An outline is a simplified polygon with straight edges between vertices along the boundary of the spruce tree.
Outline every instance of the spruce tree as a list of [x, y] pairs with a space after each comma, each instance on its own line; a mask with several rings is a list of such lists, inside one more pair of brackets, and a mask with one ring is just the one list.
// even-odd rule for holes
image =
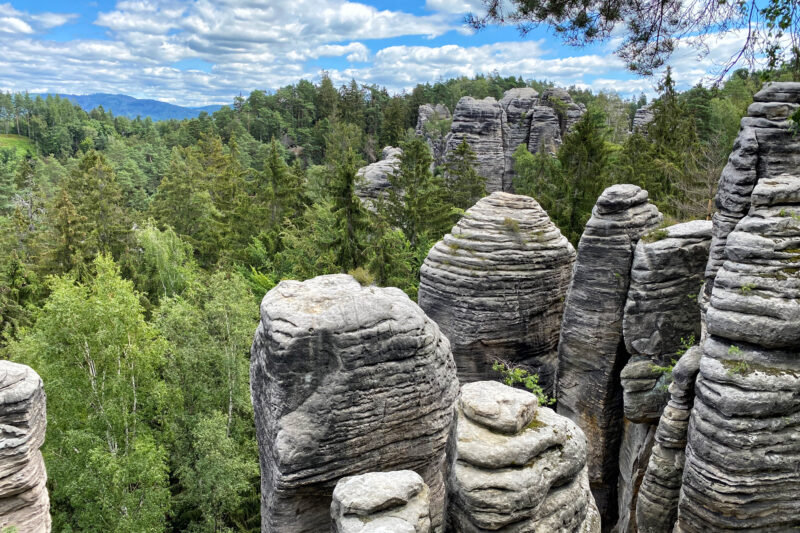
[[448, 190], [451, 203], [457, 207], [463, 209], [469, 208], [486, 195], [485, 177], [479, 175], [475, 169], [477, 158], [475, 153], [464, 139], [449, 156], [445, 164], [445, 182]]

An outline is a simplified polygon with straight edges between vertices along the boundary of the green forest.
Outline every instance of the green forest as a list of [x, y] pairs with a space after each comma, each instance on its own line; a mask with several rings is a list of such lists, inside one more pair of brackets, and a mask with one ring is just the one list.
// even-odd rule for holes
[[[399, 287], [415, 299], [420, 267], [430, 248], [485, 191], [471, 148], [463, 143], [442, 167], [431, 170], [432, 156], [425, 141], [413, 134], [419, 104], [443, 103], [452, 111], [461, 96], [500, 98], [510, 88], [528, 86], [544, 91], [550, 83], [489, 75], [418, 85], [410, 92], [392, 95], [385, 88], [350, 83], [337, 88], [326, 75], [316, 84], [304, 80], [273, 92], [255, 91], [212, 114], [181, 121], [129, 120], [99, 108], [86, 111], [59, 97], [33, 98], [26, 94], [0, 94], [0, 356], [30, 365], [44, 378], [49, 423], [44, 451], [55, 532], [260, 531], [259, 470], [249, 386], [249, 351], [263, 295], [281, 280], [347, 271], [364, 284]], [[740, 69], [717, 86], [677, 91], [668, 70], [653, 102], [570, 88], [573, 99], [588, 108], [554, 156], [519, 148], [515, 154], [515, 191], [536, 198], [575, 245], [599, 193], [614, 182], [642, 185], [671, 222], [711, 216], [716, 184], [734, 141], [742, 117], [765, 76]], [[370, 212], [355, 195], [358, 168], [376, 160], [386, 145], [403, 147], [400, 171], [390, 178], [393, 191]], [[629, 133], [635, 111], [649, 102], [656, 116], [645, 132]], [[448, 121], [435, 126], [449, 131]]]

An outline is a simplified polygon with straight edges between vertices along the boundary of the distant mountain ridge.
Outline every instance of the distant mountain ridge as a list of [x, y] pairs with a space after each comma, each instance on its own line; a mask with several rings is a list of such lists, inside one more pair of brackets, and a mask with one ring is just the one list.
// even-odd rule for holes
[[[56, 93], [49, 93], [67, 99], [87, 111], [102, 106], [104, 110], [110, 111], [116, 116], [123, 116], [133, 119], [139, 116], [143, 118], [148, 117], [155, 121], [175, 119], [179, 120], [198, 117], [200, 113], [204, 111], [210, 114], [220, 109], [223, 105], [211, 105], [199, 107], [186, 107], [150, 99], [138, 99], [127, 95], [117, 94], [98, 93], [85, 95], [76, 95]], [[44, 98], [48, 94], [40, 94]]]

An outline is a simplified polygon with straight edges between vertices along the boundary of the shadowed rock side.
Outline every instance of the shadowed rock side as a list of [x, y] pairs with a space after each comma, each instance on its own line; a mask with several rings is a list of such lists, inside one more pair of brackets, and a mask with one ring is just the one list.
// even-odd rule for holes
[[396, 172], [400, 165], [400, 158], [404, 152], [399, 148], [388, 146], [382, 150], [382, 159], [358, 170], [357, 175], [359, 179], [356, 186], [356, 195], [368, 208], [372, 208], [376, 200], [380, 197], [388, 194], [387, 190], [390, 186], [388, 176]]
[[513, 153], [519, 145], [526, 145], [530, 136], [533, 113], [533, 109], [539, 100], [537, 91], [531, 88], [514, 88], [505, 92], [500, 104], [504, 111], [505, 118], [503, 125], [505, 160], [504, 165], [503, 186], [505, 191], [511, 191], [513, 187], [513, 178], [515, 174], [513, 167]]
[[547, 408], [537, 407], [536, 397], [528, 392], [490, 381], [471, 383], [463, 386], [457, 409], [456, 422], [448, 448], [450, 466], [448, 484], [450, 499], [449, 511], [450, 525], [455, 533], [511, 532], [566, 533], [594, 533], [600, 531], [600, 519], [588, 485], [586, 465], [586, 439], [575, 424]]
[[562, 141], [560, 122], [555, 110], [551, 107], [543, 105], [537, 105], [531, 110], [532, 116], [530, 134], [528, 142], [528, 151], [532, 153], [544, 152], [555, 155]]
[[688, 432], [685, 464], [676, 529], [680, 532], [723, 531], [787, 531], [800, 529], [800, 386], [800, 174], [762, 174], [751, 195], [751, 209], [728, 236], [725, 251], [727, 259], [717, 273], [706, 316], [708, 336], [705, 340]]
[[632, 132], [646, 135], [648, 126], [654, 119], [654, 113], [650, 105], [646, 105], [636, 110], [634, 116], [632, 126]]
[[46, 429], [46, 401], [42, 381], [36, 372], [27, 366], [3, 360], [0, 364], [0, 530], [5, 532], [6, 528], [17, 533], [48, 533], [51, 528], [45, 466], [40, 448], [44, 441]]
[[623, 414], [622, 392], [619, 374], [628, 357], [622, 341], [623, 313], [627, 295], [634, 249], [639, 238], [658, 226], [662, 218], [656, 207], [648, 202], [648, 192], [634, 185], [615, 185], [606, 189], [598, 199], [579, 244], [573, 277], [567, 296], [559, 343], [558, 412], [576, 422], [586, 435], [589, 449], [588, 460], [590, 483], [606, 529], [615, 524], [617, 511], [616, 487]]
[[558, 112], [562, 136], [571, 130], [574, 124], [578, 122], [585, 112], [586, 108], [584, 104], [575, 103], [566, 89], [554, 87], [543, 92], [541, 100], [543, 104], [555, 108]]
[[621, 373], [625, 421], [619, 460], [619, 519], [616, 530], [620, 532], [637, 532], [636, 503], [640, 485], [645, 474], [656, 433], [656, 425], [669, 398], [668, 387], [668, 375], [656, 368], [666, 366], [679, 357], [678, 352], [685, 349], [681, 339], [687, 342], [690, 337], [700, 339], [700, 310], [696, 299], [700, 292], [711, 239], [711, 221], [693, 221], [653, 231], [639, 240], [634, 253], [623, 323], [623, 336], [626, 348], [631, 357]]
[[429, 490], [421, 477], [414, 471], [405, 470], [390, 472], [375, 472], [341, 479], [335, 486], [331, 508], [331, 515], [334, 533], [429, 533], [431, 529]]
[[575, 254], [574, 249], [535, 200], [530, 197], [494, 192], [469, 209], [453, 229], [431, 249], [420, 270], [419, 304], [451, 341], [460, 381], [465, 382], [500, 377], [491, 368], [493, 361], [500, 359], [530, 367], [540, 375], [540, 382], [546, 390], [552, 390], [557, 362], [557, 347], [564, 297], [570, 278]]
[[304, 282], [284, 281], [266, 294], [261, 305], [261, 320], [253, 343], [251, 359], [251, 390], [261, 462], [262, 531], [274, 533], [319, 532], [331, 529], [330, 509], [333, 487], [340, 478], [374, 471], [415, 470], [430, 488], [432, 532], [442, 531], [444, 495], [443, 475], [445, 447], [458, 388], [450, 346], [433, 321], [398, 288], [363, 287], [348, 274], [321, 276]]
[[706, 270], [706, 294], [710, 296], [716, 272], [725, 260], [725, 246], [728, 235], [747, 213], [750, 207], [750, 195], [757, 181], [766, 176], [774, 176], [787, 172], [795, 172], [800, 165], [800, 137], [791, 132], [788, 118], [800, 104], [800, 82], [766, 83], [754, 98], [754, 103], [749, 106], [747, 116], [742, 118], [740, 130], [727, 164], [722, 171], [715, 201], [717, 211], [713, 217], [714, 227], [710, 256]]
[[[453, 118], [448, 108], [442, 104], [430, 105], [432, 104], [424, 104], [419, 106], [418, 111], [418, 117], [415, 131], [416, 135], [422, 136], [425, 140], [431, 150], [434, 166], [439, 166], [445, 163], [445, 153], [447, 145], [447, 138], [449, 131], [449, 121]], [[448, 122], [440, 126], [438, 122], [448, 120]], [[446, 128], [444, 132], [440, 128], [442, 126]]]
[[476, 171], [486, 179], [486, 189], [490, 192], [505, 190], [503, 180], [505, 164], [505, 152], [503, 132], [504, 114], [503, 108], [494, 98], [490, 97], [479, 100], [467, 96], [460, 99], [455, 109], [446, 148], [447, 153], [453, 152], [464, 139], [476, 154]]
[[677, 362], [672, 373], [672, 382], [669, 386], [670, 399], [661, 416], [655, 434], [655, 440], [636, 502], [636, 525], [639, 533], [660, 533], [672, 531], [677, 515], [678, 501], [685, 459], [686, 437], [689, 417], [694, 401], [694, 386], [699, 367], [702, 350], [699, 345], [689, 349]]

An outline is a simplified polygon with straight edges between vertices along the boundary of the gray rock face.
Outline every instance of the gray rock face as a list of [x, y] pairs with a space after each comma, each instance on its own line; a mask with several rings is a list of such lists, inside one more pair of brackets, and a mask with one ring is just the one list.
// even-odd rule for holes
[[[501, 191], [513, 192], [513, 154], [519, 145], [526, 145], [533, 154], [542, 150], [552, 154], [556, 152], [563, 137], [581, 117], [585, 112], [585, 106], [573, 102], [568, 92], [563, 89], [549, 89], [540, 97], [533, 88], [515, 88], [507, 91], [499, 103], [492, 98], [477, 100], [470, 97], [463, 97], [456, 107], [443, 159], [465, 139], [477, 156], [479, 174], [486, 178], [486, 187], [489, 192]], [[419, 117], [423, 116], [422, 106]], [[431, 112], [426, 108], [425, 114]]]
[[632, 132], [636, 132], [646, 134], [648, 125], [654, 120], [654, 113], [649, 104], [636, 110], [633, 120], [632, 128]]
[[[695, 391], [696, 396], [689, 423], [686, 454], [676, 530], [682, 532], [749, 530], [768, 531], [788, 531], [800, 528], [800, 359], [800, 174], [771, 174], [768, 170], [784, 166], [758, 163], [758, 180], [752, 191], [749, 211], [727, 237], [725, 250], [726, 260], [717, 272], [706, 317], [708, 336], [705, 340]], [[769, 145], [770, 154], [783, 153], [787, 147]], [[788, 94], [788, 86], [784, 84], [780, 92]], [[798, 141], [786, 137], [789, 146]]]
[[623, 323], [623, 338], [631, 359], [621, 372], [621, 381], [624, 392], [624, 411], [626, 419], [638, 423], [656, 423], [668, 398], [666, 383], [661, 373], [651, 370], [653, 366], [667, 366], [682, 347], [682, 339], [700, 339], [700, 309], [697, 304], [697, 298], [700, 293], [705, 265], [708, 259], [712, 225], [711, 221], [692, 221], [655, 231], [638, 242], [634, 255]]
[[[450, 524], [455, 532], [472, 533], [493, 531], [508, 532], [600, 532], [600, 521], [588, 484], [586, 465], [586, 439], [575, 424], [547, 408], [528, 408], [535, 400], [525, 402], [519, 398], [520, 394], [531, 394], [524, 391], [499, 392], [501, 399], [494, 408], [490, 407], [493, 393], [506, 386], [495, 382], [478, 382], [464, 385], [457, 409], [456, 423], [449, 446], [450, 464], [448, 487], [450, 495]], [[524, 424], [521, 431], [510, 433], [506, 424], [498, 432], [496, 421], [502, 418], [508, 421], [521, 420]], [[504, 413], [485, 424], [486, 416], [472, 418], [470, 414], [488, 412]]]
[[500, 377], [490, 367], [498, 359], [529, 367], [540, 376], [540, 382], [546, 390], [552, 389], [557, 362], [557, 346], [565, 293], [570, 279], [575, 254], [574, 249], [535, 200], [529, 197], [495, 192], [469, 209], [448, 235], [431, 249], [420, 270], [419, 304], [451, 341], [461, 382]]
[[395, 533], [429, 533], [431, 529], [429, 490], [421, 477], [414, 471], [406, 470], [402, 471], [369, 473], [341, 479], [334, 488], [331, 509], [334, 533], [359, 533], [383, 531]]
[[619, 450], [622, 433], [623, 408], [620, 372], [628, 357], [622, 339], [623, 319], [635, 246], [639, 238], [657, 227], [662, 217], [657, 208], [648, 202], [648, 193], [635, 185], [616, 185], [606, 189], [599, 198], [579, 244], [573, 277], [567, 296], [559, 343], [558, 412], [576, 422], [586, 435], [588, 442], [588, 463], [590, 484], [605, 524], [614, 524], [617, 507], [616, 492]]
[[41, 378], [30, 367], [0, 359], [0, 529], [13, 528], [19, 533], [48, 533], [51, 528], [51, 518], [49, 512], [49, 498], [46, 486], [46, 471], [40, 448], [44, 441], [46, 428], [46, 400]]
[[413, 470], [420, 474], [430, 490], [432, 532], [442, 531], [444, 496], [443, 476], [445, 447], [458, 388], [449, 342], [432, 320], [398, 288], [363, 287], [349, 275], [328, 275], [301, 282], [284, 281], [267, 293], [261, 305], [261, 319], [251, 351], [251, 387], [261, 465], [262, 531], [274, 533], [317, 532], [329, 530], [331, 498], [334, 486], [340, 478], [374, 471]]
[[425, 126], [433, 121], [451, 120], [452, 116], [448, 108], [442, 104], [430, 105], [432, 104], [422, 104], [418, 110], [418, 118], [415, 130], [416, 135], [424, 137], [432, 153], [434, 166], [442, 165], [445, 161], [445, 155], [447, 144], [447, 132], [442, 132], [437, 127]]
[[503, 180], [504, 190], [511, 190], [514, 174], [512, 155], [519, 145], [527, 144], [530, 134], [533, 109], [539, 101], [538, 92], [531, 88], [515, 88], [505, 92], [500, 104], [505, 114], [504, 128], [503, 132], [504, 136], [505, 159]]
[[469, 97], [463, 97], [459, 101], [455, 109], [446, 148], [447, 153], [454, 151], [464, 139], [476, 154], [477, 166], [477, 173], [486, 179], [486, 188], [489, 192], [506, 190], [503, 181], [505, 165], [505, 150], [503, 134], [504, 112], [500, 104], [493, 98], [489, 97], [479, 100]]
[[673, 370], [671, 383], [669, 387], [670, 399], [660, 418], [655, 435], [655, 440], [635, 505], [636, 523], [639, 533], [659, 533], [672, 531], [677, 517], [678, 502], [685, 459], [686, 437], [690, 413], [694, 402], [694, 385], [699, 368], [702, 351], [700, 345], [689, 349], [678, 361]]
[[357, 175], [359, 179], [356, 190], [356, 194], [366, 206], [372, 207], [374, 203], [379, 197], [387, 195], [390, 184], [388, 176], [395, 173], [399, 167], [402, 154], [402, 149], [388, 146], [382, 150], [382, 159], [358, 170]]
[[725, 247], [727, 238], [736, 225], [747, 213], [750, 208], [750, 196], [755, 185], [763, 177], [795, 172], [800, 164], [800, 136], [793, 135], [787, 119], [800, 104], [800, 83], [767, 83], [754, 97], [754, 102], [748, 109], [748, 115], [742, 119], [739, 134], [727, 164], [723, 169], [715, 202], [717, 210], [713, 217], [713, 240], [708, 264], [706, 270], [706, 295], [711, 294], [716, 274], [725, 260]]

